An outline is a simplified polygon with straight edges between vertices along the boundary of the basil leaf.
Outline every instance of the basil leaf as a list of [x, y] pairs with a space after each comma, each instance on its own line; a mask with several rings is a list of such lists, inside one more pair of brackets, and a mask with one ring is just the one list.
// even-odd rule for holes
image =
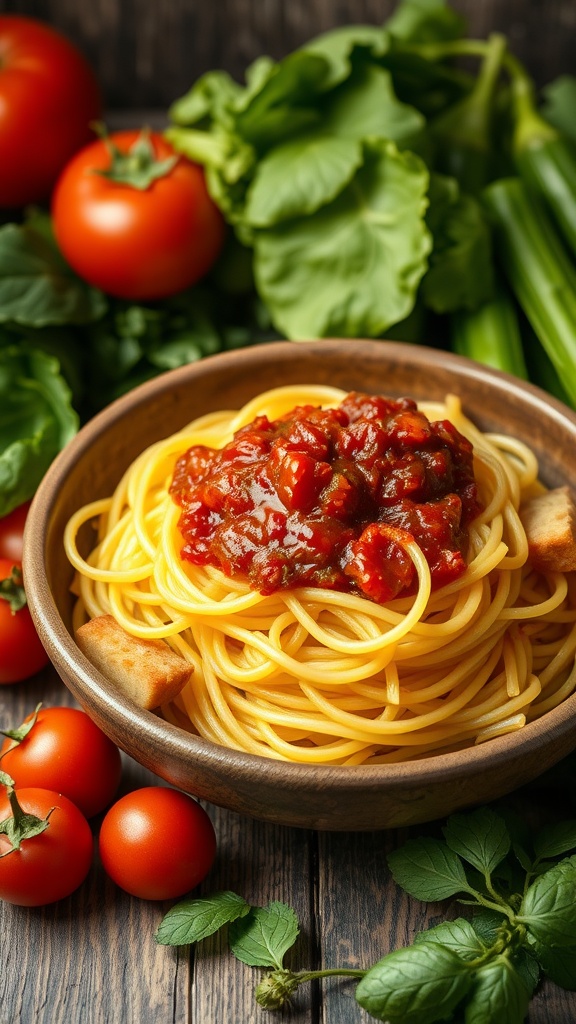
[[186, 945], [200, 940], [215, 933], [226, 924], [246, 915], [250, 912], [251, 907], [242, 897], [230, 891], [221, 891], [202, 898], [182, 900], [170, 909], [161, 922], [155, 936], [156, 943], [168, 945]]
[[393, 951], [371, 968], [358, 984], [355, 995], [358, 1002], [364, 1009], [377, 1019], [393, 1024], [426, 1024], [447, 1019], [466, 995], [472, 980], [471, 972], [464, 962], [449, 949], [432, 941]]
[[528, 889], [524, 896], [516, 919], [525, 925], [531, 935], [538, 941], [550, 946], [571, 947], [576, 946], [576, 855], [565, 859], [538, 877]]
[[431, 239], [424, 222], [428, 173], [419, 158], [410, 153], [400, 153], [394, 143], [374, 141], [364, 146], [365, 162], [350, 184], [334, 201], [308, 217], [294, 220], [254, 234], [255, 276], [259, 293], [269, 308], [275, 327], [293, 340], [327, 336], [367, 337], [382, 335], [387, 327], [403, 319], [412, 309], [419, 282], [426, 268]]
[[543, 971], [554, 983], [567, 990], [576, 991], [576, 947], [566, 948], [553, 947], [538, 941], [534, 946], [534, 950]]
[[299, 927], [296, 915], [292, 908], [280, 902], [272, 902], [266, 908], [253, 907], [249, 914], [233, 923], [229, 932], [230, 947], [237, 959], [250, 966], [281, 968], [284, 956], [294, 943], [299, 933]]
[[486, 946], [493, 946], [498, 936], [499, 931], [503, 925], [508, 926], [508, 920], [504, 915], [488, 909], [482, 908], [475, 911], [470, 923], [473, 929], [478, 936], [481, 942]]
[[469, 814], [457, 814], [451, 815], [442, 831], [449, 848], [473, 866], [484, 875], [491, 875], [495, 869], [506, 857], [511, 847], [511, 840], [505, 823], [490, 807], [483, 807]]
[[395, 882], [412, 896], [423, 901], [437, 902], [463, 892], [468, 891], [469, 887], [464, 869], [460, 859], [443, 841], [432, 838], [408, 840], [404, 846], [388, 855], [388, 864]]
[[534, 836], [534, 851], [538, 859], [553, 858], [561, 855], [576, 847], [576, 819], [571, 819], [549, 825]]
[[12, 322], [38, 327], [50, 324], [83, 324], [91, 322], [103, 315], [107, 307], [106, 298], [99, 290], [92, 288], [75, 275], [62, 258], [56, 247], [42, 233], [27, 225], [6, 224], [0, 231], [0, 322]]
[[356, 141], [315, 132], [304, 135], [300, 135], [276, 147], [260, 161], [248, 192], [244, 217], [249, 224], [255, 227], [268, 227], [290, 218], [309, 215], [334, 199], [350, 181], [363, 162], [362, 146]]
[[0, 350], [0, 516], [6, 515], [14, 508], [31, 498], [53, 459], [76, 432], [79, 424], [78, 417], [71, 404], [71, 395], [68, 387], [60, 374], [58, 362], [44, 353], [33, 349], [11, 347]]
[[485, 952], [486, 947], [469, 921], [463, 918], [459, 918], [455, 920], [443, 922], [417, 935], [413, 944], [419, 944], [423, 942], [436, 942], [449, 949], [466, 961], [474, 960]]
[[530, 994], [520, 976], [506, 956], [500, 956], [479, 967], [475, 973], [473, 986], [467, 1000], [464, 1018], [465, 1024], [492, 1024], [496, 1021], [500, 1024], [524, 1024], [530, 998]]

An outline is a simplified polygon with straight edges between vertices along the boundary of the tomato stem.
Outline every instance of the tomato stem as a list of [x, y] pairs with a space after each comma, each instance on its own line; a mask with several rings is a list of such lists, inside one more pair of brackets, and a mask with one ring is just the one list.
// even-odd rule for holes
[[92, 173], [97, 174], [116, 184], [128, 186], [144, 192], [157, 180], [168, 176], [180, 158], [178, 153], [161, 160], [157, 160], [149, 129], [145, 127], [141, 130], [140, 134], [128, 149], [123, 151], [108, 137], [105, 127], [98, 123], [93, 125], [94, 130], [99, 134], [107, 149], [110, 157], [110, 166], [105, 169], [94, 169]]
[[20, 849], [23, 841], [43, 833], [49, 825], [49, 819], [55, 808], [51, 808], [44, 819], [24, 811], [19, 802], [16, 794], [14, 781], [7, 773], [0, 771], [0, 783], [5, 786], [7, 796], [12, 812], [12, 816], [0, 821], [0, 835], [5, 835], [11, 844], [11, 848], [4, 853], [0, 854], [0, 859]]
[[8, 601], [12, 615], [15, 615], [21, 609], [26, 606], [27, 602], [22, 580], [22, 572], [17, 566], [13, 566], [9, 576], [4, 579], [0, 580], [0, 598]]

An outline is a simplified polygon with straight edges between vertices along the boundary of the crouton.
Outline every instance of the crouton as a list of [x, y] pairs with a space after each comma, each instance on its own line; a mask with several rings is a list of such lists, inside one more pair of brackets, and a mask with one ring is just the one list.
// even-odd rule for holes
[[576, 507], [568, 487], [564, 487], [554, 489], [528, 500], [521, 506], [520, 517], [527, 535], [529, 551], [529, 560], [535, 569], [545, 572], [568, 572], [576, 570]]
[[126, 632], [111, 615], [103, 615], [89, 621], [76, 630], [76, 640], [81, 651], [103, 675], [116, 685], [121, 692], [143, 708], [151, 710], [173, 699], [190, 679], [193, 669], [188, 663], [162, 640], [137, 638]]

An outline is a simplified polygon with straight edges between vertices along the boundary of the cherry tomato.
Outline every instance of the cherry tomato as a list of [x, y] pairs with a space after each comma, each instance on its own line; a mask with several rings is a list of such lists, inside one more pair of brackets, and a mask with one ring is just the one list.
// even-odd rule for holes
[[[224, 239], [224, 221], [208, 193], [202, 168], [177, 154], [160, 134], [123, 131], [92, 143], [76, 155], [64, 170], [54, 191], [52, 207], [54, 231], [60, 249], [71, 266], [84, 280], [114, 296], [134, 300], [159, 299], [184, 290], [206, 274], [219, 254]], [[125, 171], [133, 181], [134, 166], [159, 170], [146, 187], [138, 187], [118, 178]], [[114, 177], [107, 177], [98, 172], [108, 172]]]
[[29, 501], [14, 509], [8, 514], [0, 518], [0, 558], [21, 562], [23, 550], [23, 536], [26, 519], [31, 502]]
[[[53, 791], [37, 788], [27, 788], [16, 791], [18, 802], [22, 811], [44, 820], [48, 815], [48, 825], [42, 833], [28, 838], [22, 838], [19, 849], [13, 849], [7, 835], [0, 834], [0, 899], [21, 906], [40, 906], [57, 901], [71, 894], [85, 879], [91, 866], [93, 850], [93, 837], [87, 821], [78, 808], [67, 798]], [[0, 797], [0, 821], [13, 816], [14, 811], [5, 792]]]
[[216, 838], [209, 816], [195, 800], [181, 792], [170, 788], [151, 786], [132, 791], [116, 802], [108, 811], [102, 823], [99, 839], [100, 856], [105, 870], [118, 886], [134, 896], [151, 900], [163, 900], [179, 897], [196, 887], [207, 875], [215, 858]]
[[56, 790], [71, 799], [88, 818], [102, 811], [114, 798], [121, 777], [121, 757], [118, 749], [84, 711], [68, 707], [43, 708], [26, 718], [20, 731], [27, 733], [19, 742], [7, 736], [0, 749], [0, 768], [13, 778], [18, 787], [41, 787]]
[[32, 18], [14, 15], [1, 15], [0, 20], [0, 149], [2, 156], [0, 163], [0, 207], [15, 207], [48, 199], [58, 174], [74, 153], [88, 142], [92, 135], [90, 124], [101, 117], [101, 99], [95, 76], [85, 59], [72, 43], [54, 29]]
[[19, 606], [21, 601], [26, 601], [22, 585], [21, 562], [0, 557], [0, 684], [12, 683], [26, 679], [40, 671], [48, 662], [48, 657], [40, 641], [26, 602]]

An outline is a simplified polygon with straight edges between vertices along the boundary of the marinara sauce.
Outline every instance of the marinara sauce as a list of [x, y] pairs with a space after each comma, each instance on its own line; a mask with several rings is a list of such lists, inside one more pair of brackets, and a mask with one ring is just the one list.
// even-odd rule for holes
[[393, 399], [350, 392], [337, 408], [297, 407], [274, 422], [262, 415], [238, 431], [223, 449], [193, 446], [177, 461], [170, 494], [182, 508], [178, 526], [184, 540], [180, 557], [195, 564], [217, 566], [230, 577], [240, 576], [263, 594], [300, 586], [323, 587], [357, 594], [380, 603], [415, 590], [416, 572], [404, 544], [413, 537], [426, 555], [435, 588], [459, 577], [465, 569], [467, 527], [480, 510], [474, 475], [472, 445], [448, 420], [430, 422], [411, 398]]

